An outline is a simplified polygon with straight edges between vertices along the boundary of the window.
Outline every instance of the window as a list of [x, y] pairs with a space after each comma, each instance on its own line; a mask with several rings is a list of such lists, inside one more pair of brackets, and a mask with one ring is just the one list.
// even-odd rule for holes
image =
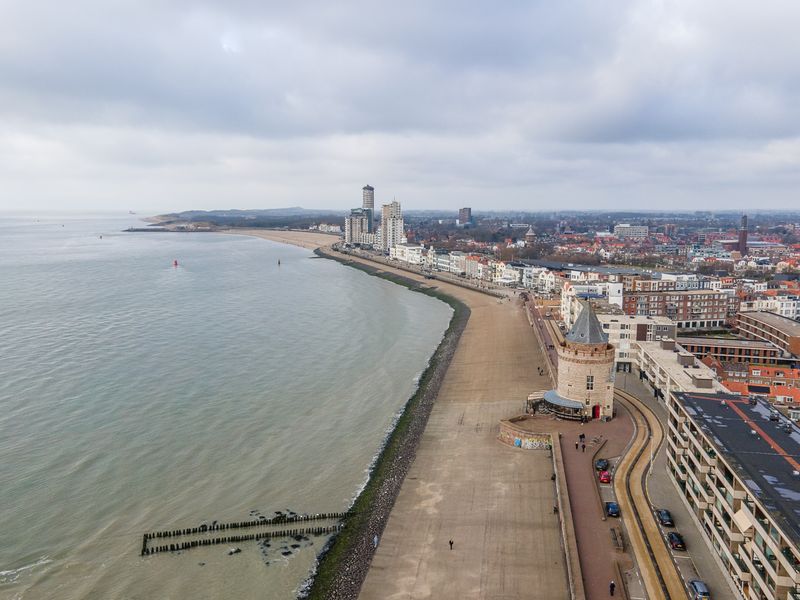
[[586, 378], [586, 389], [590, 391], [594, 389], [594, 379], [593, 375], [588, 375]]

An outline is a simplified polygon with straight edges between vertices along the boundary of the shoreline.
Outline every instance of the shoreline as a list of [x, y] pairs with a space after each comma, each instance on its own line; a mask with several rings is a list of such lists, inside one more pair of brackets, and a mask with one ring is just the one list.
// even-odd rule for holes
[[350, 508], [354, 514], [345, 521], [345, 528], [335, 536], [318, 560], [318, 566], [307, 593], [300, 597], [312, 599], [357, 599], [375, 553], [374, 536], [381, 538], [386, 524], [406, 476], [416, 455], [416, 451], [448, 368], [470, 316], [470, 308], [464, 303], [438, 290], [424, 287], [414, 280], [372, 269], [316, 249], [315, 254], [364, 271], [370, 275], [379, 277], [446, 302], [454, 311], [447, 329], [421, 377], [416, 391], [405, 405], [393, 429], [388, 435], [375, 461], [367, 483]]
[[[313, 251], [316, 256], [329, 259], [442, 301], [453, 307], [453, 314], [446, 330], [420, 378], [416, 391], [405, 403], [391, 431], [386, 437], [371, 467], [368, 480], [349, 508], [351, 515], [343, 520], [344, 528], [330, 540], [318, 557], [316, 568], [301, 588], [298, 598], [317, 599], [356, 599], [367, 576], [375, 551], [374, 538], [380, 539], [407, 474], [415, 458], [417, 449], [443, 381], [471, 313], [467, 304], [433, 286], [428, 286], [411, 278], [385, 271], [347, 256], [338, 256], [326, 248], [333, 242], [328, 234], [265, 230], [224, 231], [299, 246]], [[305, 240], [298, 239], [296, 234], [304, 234]], [[316, 244], [326, 240], [329, 244]]]

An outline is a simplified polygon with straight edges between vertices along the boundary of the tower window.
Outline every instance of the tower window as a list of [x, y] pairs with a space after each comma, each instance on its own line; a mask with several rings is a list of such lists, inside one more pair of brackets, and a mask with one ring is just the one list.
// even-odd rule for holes
[[586, 389], [590, 391], [594, 389], [594, 379], [593, 375], [588, 375], [586, 378]]

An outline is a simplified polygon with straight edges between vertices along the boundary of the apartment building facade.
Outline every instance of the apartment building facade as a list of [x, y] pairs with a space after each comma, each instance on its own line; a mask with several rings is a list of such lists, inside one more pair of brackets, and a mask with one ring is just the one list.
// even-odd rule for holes
[[666, 401], [668, 413], [666, 454], [669, 473], [683, 499], [697, 521], [708, 545], [713, 549], [730, 581], [746, 600], [800, 600], [800, 530], [800, 479], [797, 474], [799, 466], [794, 458], [800, 454], [800, 430], [783, 416], [773, 420], [764, 417], [771, 412], [767, 405], [732, 395], [676, 392], [669, 394]]
[[678, 329], [701, 329], [722, 327], [725, 323], [731, 309], [728, 294], [712, 290], [689, 290], [661, 292], [631, 292], [623, 297], [623, 309], [626, 314], [646, 316], [665, 316], [676, 322]]
[[637, 342], [652, 342], [664, 339], [674, 339], [676, 335], [676, 325], [672, 320], [665, 317], [635, 316], [630, 315], [596, 314], [597, 318], [608, 337], [609, 342], [615, 347], [615, 367], [617, 371], [630, 372], [639, 352]]
[[766, 341], [774, 345], [787, 354], [796, 357], [800, 357], [800, 322], [787, 318], [771, 312], [763, 312], [743, 311], [738, 314], [736, 323], [741, 336], [749, 339]]
[[677, 341], [683, 348], [700, 358], [710, 356], [723, 362], [751, 363], [769, 365], [776, 365], [782, 362], [782, 351], [768, 342], [727, 338], [705, 337], [678, 337]]

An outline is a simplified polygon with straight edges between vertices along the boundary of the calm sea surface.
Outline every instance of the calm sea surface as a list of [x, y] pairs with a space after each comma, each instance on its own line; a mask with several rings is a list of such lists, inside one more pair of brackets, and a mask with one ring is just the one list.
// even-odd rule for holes
[[250, 520], [254, 510], [266, 515], [285, 509], [312, 513], [344, 510], [364, 482], [367, 468], [398, 411], [408, 398], [447, 326], [451, 310], [443, 303], [313, 255], [306, 250], [242, 236], [211, 234], [120, 233], [137, 218], [38, 217], [0, 217], [0, 598], [292, 598], [311, 569], [324, 538], [294, 550], [290, 557], [243, 542], [241, 555], [227, 556], [228, 545], [140, 558], [141, 534], [149, 530], [198, 526], [200, 522]]

